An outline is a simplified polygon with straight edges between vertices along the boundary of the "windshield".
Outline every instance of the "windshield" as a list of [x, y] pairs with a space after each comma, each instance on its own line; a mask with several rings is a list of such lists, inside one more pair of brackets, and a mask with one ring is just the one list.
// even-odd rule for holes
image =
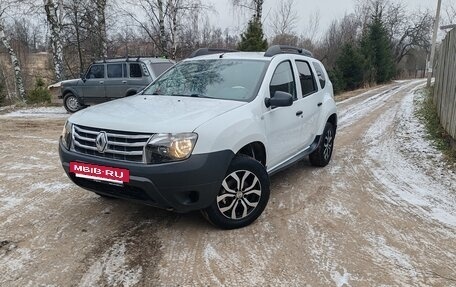
[[217, 60], [198, 60], [182, 62], [175, 66], [146, 88], [143, 94], [150, 95], [182, 96], [210, 98], [243, 101], [250, 101], [256, 96], [260, 83], [268, 63], [264, 61], [246, 60], [215, 59]]

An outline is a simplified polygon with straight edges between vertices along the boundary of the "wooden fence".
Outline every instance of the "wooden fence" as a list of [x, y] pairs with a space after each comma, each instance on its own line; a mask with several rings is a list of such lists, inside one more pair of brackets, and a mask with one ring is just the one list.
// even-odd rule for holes
[[440, 55], [438, 61], [435, 75], [434, 94], [434, 102], [436, 105], [439, 117], [442, 125], [445, 129], [452, 137], [454, 139], [456, 139], [456, 28], [446, 34], [446, 37], [442, 43], [440, 50]]

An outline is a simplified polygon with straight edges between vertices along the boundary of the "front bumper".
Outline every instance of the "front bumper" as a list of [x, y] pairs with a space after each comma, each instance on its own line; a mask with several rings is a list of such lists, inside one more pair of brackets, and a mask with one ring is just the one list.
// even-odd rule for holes
[[[68, 176], [74, 183], [83, 188], [97, 193], [118, 198], [126, 199], [161, 208], [173, 210], [177, 212], [187, 212], [206, 208], [215, 200], [229, 165], [235, 154], [231, 151], [222, 151], [205, 154], [192, 155], [189, 159], [183, 161], [163, 164], [147, 165], [139, 163], [123, 162], [80, 154], [72, 151], [68, 151], [60, 142], [59, 147], [59, 153], [63, 168]], [[130, 173], [130, 182], [122, 185], [117, 185], [76, 177], [75, 174], [69, 172], [69, 163], [72, 161], [128, 169]]]

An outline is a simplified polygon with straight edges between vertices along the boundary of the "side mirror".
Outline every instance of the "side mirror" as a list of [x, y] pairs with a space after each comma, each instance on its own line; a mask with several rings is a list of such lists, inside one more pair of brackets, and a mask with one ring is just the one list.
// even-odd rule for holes
[[85, 74], [86, 73], [80, 73], [80, 79], [84, 81], [85, 82], [86, 81]]
[[280, 91], [276, 91], [273, 96], [273, 97], [265, 99], [265, 103], [266, 107], [283, 107], [292, 106], [293, 102], [293, 96], [290, 94], [286, 92]]

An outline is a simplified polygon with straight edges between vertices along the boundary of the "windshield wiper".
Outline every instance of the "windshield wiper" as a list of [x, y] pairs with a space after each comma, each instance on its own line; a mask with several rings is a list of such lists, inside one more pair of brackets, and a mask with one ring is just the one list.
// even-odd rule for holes
[[172, 96], [188, 97], [204, 98], [212, 98], [201, 94], [194, 93], [192, 94], [172, 94]]

